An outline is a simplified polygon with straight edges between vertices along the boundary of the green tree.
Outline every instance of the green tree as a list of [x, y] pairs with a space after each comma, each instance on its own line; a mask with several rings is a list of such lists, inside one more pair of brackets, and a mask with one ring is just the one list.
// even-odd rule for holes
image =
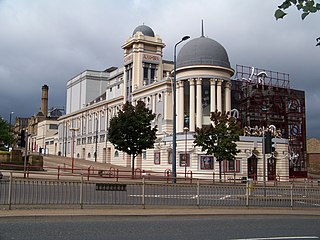
[[233, 161], [238, 152], [236, 141], [239, 141], [239, 137], [241, 132], [240, 126], [235, 118], [231, 117], [225, 113], [222, 113], [217, 111], [211, 113], [211, 118], [212, 124], [209, 125], [202, 128], [197, 128], [196, 130], [194, 143], [198, 146], [201, 147], [203, 152], [206, 152], [207, 155], [214, 155], [216, 159], [219, 163], [219, 178], [221, 182], [222, 176], [222, 160], [228, 160]]
[[298, 11], [302, 11], [301, 17], [303, 21], [310, 13], [315, 13], [319, 11], [320, 11], [320, 3], [317, 3], [313, 0], [284, 0], [282, 4], [278, 6], [278, 8], [275, 12], [274, 17], [275, 15], [276, 20], [281, 19], [288, 14], [284, 11], [287, 9], [293, 6], [295, 6], [296, 7]]
[[153, 112], [145, 107], [145, 103], [141, 101], [138, 101], [136, 106], [134, 106], [128, 102], [124, 105], [123, 104], [123, 109], [119, 111], [117, 116], [113, 117], [110, 122], [110, 126], [108, 132], [108, 139], [115, 147], [115, 148], [128, 154], [132, 157], [132, 177], [134, 176], [134, 172], [135, 158], [144, 150], [149, 148], [153, 148], [156, 138], [157, 126], [153, 127], [151, 125], [151, 121], [154, 120], [156, 115], [151, 113]]
[[0, 147], [4, 145], [12, 145], [14, 141], [14, 137], [12, 132], [10, 131], [10, 127], [8, 123], [3, 119], [0, 116]]

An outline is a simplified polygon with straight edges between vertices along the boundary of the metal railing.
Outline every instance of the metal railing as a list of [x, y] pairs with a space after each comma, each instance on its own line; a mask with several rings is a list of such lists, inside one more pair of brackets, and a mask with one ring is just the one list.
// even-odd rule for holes
[[173, 184], [149, 181], [144, 178], [140, 181], [123, 182], [93, 181], [86, 181], [82, 174], [78, 180], [29, 179], [13, 177], [12, 171], [9, 178], [0, 180], [0, 205], [7, 205], [10, 210], [12, 206], [27, 205], [41, 206], [50, 205], [70, 205], [83, 207], [93, 205], [140, 205], [144, 207], [149, 206], [185, 206], [206, 207], [210, 206], [241, 207], [269, 207], [302, 208], [320, 208], [320, 187], [316, 186], [312, 187], [308, 186], [302, 187], [293, 183], [287, 186], [271, 186], [263, 187], [263, 185], [244, 184], [240, 185], [218, 184], [209, 183], [198, 180], [194, 183], [179, 183]]

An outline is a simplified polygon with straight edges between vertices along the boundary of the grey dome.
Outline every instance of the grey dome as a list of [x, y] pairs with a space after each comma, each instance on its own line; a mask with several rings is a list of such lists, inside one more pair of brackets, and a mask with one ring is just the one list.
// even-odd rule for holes
[[133, 35], [137, 33], [137, 32], [141, 32], [144, 34], [142, 35], [153, 37], [155, 36], [153, 31], [149, 26], [145, 25], [141, 25], [137, 27], [136, 27], [133, 32]]
[[225, 67], [230, 68], [230, 64], [229, 59], [227, 53], [225, 49], [221, 44], [216, 41], [212, 39], [208, 38], [202, 36], [198, 38], [188, 41], [181, 49], [177, 57], [177, 68], [196, 65], [209, 65]]

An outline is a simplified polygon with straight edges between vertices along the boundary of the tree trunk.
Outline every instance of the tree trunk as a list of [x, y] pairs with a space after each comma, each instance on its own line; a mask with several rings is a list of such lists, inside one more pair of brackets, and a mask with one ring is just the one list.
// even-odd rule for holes
[[132, 158], [132, 179], [134, 179], [134, 173], [135, 165], [134, 167], [135, 163], [135, 156], [133, 153]]
[[222, 161], [219, 161], [219, 181], [222, 182]]

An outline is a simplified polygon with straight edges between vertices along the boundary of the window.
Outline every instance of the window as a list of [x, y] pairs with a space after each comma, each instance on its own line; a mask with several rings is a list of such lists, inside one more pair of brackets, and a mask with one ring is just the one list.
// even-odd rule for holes
[[179, 162], [181, 167], [185, 167], [185, 166], [189, 167], [190, 165], [190, 154], [182, 153], [181, 153], [179, 157]]
[[53, 129], [57, 130], [58, 129], [58, 125], [56, 124], [49, 124], [49, 129]]
[[160, 152], [154, 152], [154, 163], [155, 165], [159, 165], [160, 163]]
[[119, 153], [120, 152], [116, 151], [115, 150], [114, 157], [119, 157]]
[[105, 134], [101, 135], [100, 136], [100, 142], [104, 142], [105, 140]]
[[203, 170], [213, 170], [214, 168], [214, 160], [213, 156], [209, 156], [205, 155], [204, 156], [200, 156], [200, 169]]
[[82, 138], [82, 144], [86, 144], [86, 138]]
[[172, 149], [169, 149], [168, 152], [168, 164], [172, 164]]
[[145, 66], [143, 69], [144, 73], [143, 71], [143, 79], [146, 80], [148, 79], [148, 69], [149, 71], [148, 67]]
[[234, 172], [240, 172], [240, 159], [235, 159], [237, 160], [227, 160], [223, 161], [224, 172], [228, 173], [229, 172], [233, 173]]
[[92, 143], [92, 137], [88, 137], [88, 139], [87, 143], [90, 144]]

